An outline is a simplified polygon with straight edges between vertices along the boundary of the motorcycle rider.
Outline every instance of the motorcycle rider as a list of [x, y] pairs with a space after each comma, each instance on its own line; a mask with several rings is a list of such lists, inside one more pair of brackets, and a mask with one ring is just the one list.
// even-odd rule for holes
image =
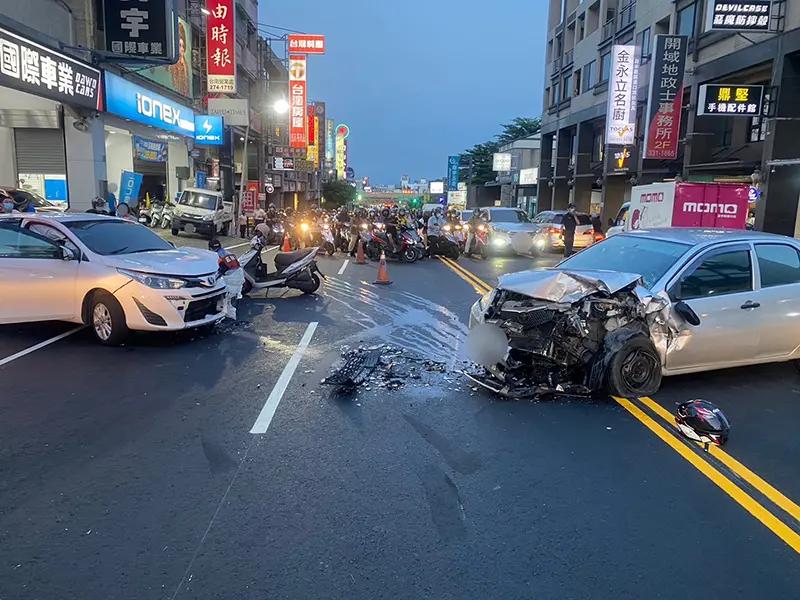
[[365, 208], [359, 208], [356, 213], [350, 221], [350, 231], [351, 237], [348, 249], [348, 251], [351, 257], [355, 256], [358, 240], [360, 238], [361, 224], [364, 223], [368, 223], [368, 214]]
[[[244, 281], [244, 275], [237, 257], [234, 253], [222, 247], [218, 238], [212, 238], [208, 245], [209, 249], [218, 255], [218, 275], [224, 279], [226, 284], [226, 301], [225, 312], [228, 317], [236, 320], [236, 302], [241, 296], [241, 292]], [[263, 224], [258, 225], [263, 227]]]
[[473, 211], [472, 215], [468, 221], [468, 230], [464, 254], [468, 256], [468, 257], [472, 255], [472, 243], [479, 226], [483, 224], [485, 228], [487, 222], [481, 209], [479, 207]]
[[441, 228], [446, 224], [446, 220], [442, 215], [442, 211], [440, 207], [436, 207], [429, 218], [427, 225], [428, 253], [431, 257], [439, 250], [439, 240], [441, 233]]
[[381, 211], [381, 221], [384, 225], [390, 252], [395, 254], [397, 246], [397, 228], [398, 222], [397, 218], [388, 207], [384, 207]]

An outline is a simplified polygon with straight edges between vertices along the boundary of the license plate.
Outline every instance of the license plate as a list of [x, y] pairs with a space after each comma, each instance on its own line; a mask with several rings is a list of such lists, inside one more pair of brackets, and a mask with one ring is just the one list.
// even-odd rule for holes
[[195, 233], [196, 229], [194, 225], [192, 224], [186, 224], [184, 228], [185, 232], [190, 234]]

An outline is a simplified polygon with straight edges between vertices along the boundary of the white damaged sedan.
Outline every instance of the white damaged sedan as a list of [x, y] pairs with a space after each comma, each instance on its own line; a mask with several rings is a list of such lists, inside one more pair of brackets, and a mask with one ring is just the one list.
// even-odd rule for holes
[[130, 330], [171, 331], [211, 325], [224, 318], [225, 282], [217, 276], [217, 255], [209, 251], [190, 248], [177, 249], [146, 227], [114, 217], [91, 214], [34, 214], [0, 215], [0, 324], [59, 320], [90, 325], [98, 341], [109, 346], [124, 342]]

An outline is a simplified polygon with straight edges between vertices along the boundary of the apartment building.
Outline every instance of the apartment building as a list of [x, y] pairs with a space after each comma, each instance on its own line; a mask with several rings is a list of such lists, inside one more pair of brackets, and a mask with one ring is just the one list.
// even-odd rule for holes
[[[800, 122], [800, 5], [783, 1], [755, 0], [751, 3], [734, 4], [721, 0], [679, 0], [671, 3], [652, 0], [551, 0], [549, 5], [539, 195], [539, 206], [561, 208], [571, 201], [581, 210], [602, 210], [604, 220], [615, 215], [621, 204], [629, 198], [632, 185], [679, 178], [695, 181], [727, 181], [752, 182], [760, 199], [755, 206], [758, 228], [794, 236], [798, 231], [798, 199], [800, 195]], [[644, 157], [645, 118], [654, 61], [655, 35], [683, 35], [687, 46], [676, 156], [664, 159]], [[639, 68], [636, 107], [635, 143], [623, 147], [606, 144], [605, 131], [613, 45], [635, 45]], [[760, 94], [757, 114], [708, 112], [705, 95], [711, 89], [725, 95], [738, 87]]]

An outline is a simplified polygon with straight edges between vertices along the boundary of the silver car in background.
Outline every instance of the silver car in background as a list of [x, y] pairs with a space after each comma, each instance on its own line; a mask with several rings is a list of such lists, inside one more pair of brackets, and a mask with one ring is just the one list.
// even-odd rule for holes
[[[539, 252], [548, 252], [556, 250], [563, 250], [564, 246], [563, 233], [563, 218], [567, 211], [550, 211], [539, 212], [533, 219], [536, 233], [533, 241], [534, 249]], [[586, 248], [594, 242], [594, 228], [591, 222], [591, 218], [588, 214], [575, 212], [577, 223], [573, 248], [578, 249]]]

